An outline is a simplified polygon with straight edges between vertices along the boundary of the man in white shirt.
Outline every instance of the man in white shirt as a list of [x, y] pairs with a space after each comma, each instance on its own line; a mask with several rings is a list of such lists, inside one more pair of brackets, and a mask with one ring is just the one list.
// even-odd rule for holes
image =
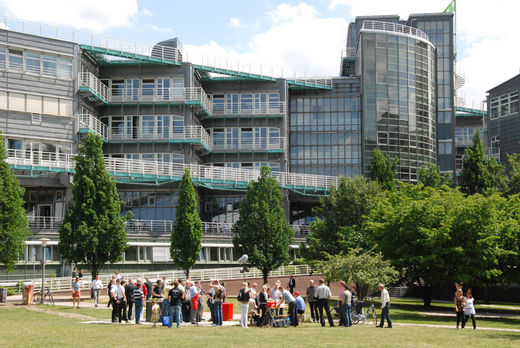
[[124, 289], [121, 285], [121, 280], [117, 278], [116, 284], [112, 286], [111, 290], [111, 294], [113, 306], [112, 315], [112, 323], [119, 321], [120, 324], [123, 318], [122, 317], [122, 310], [125, 300], [125, 294]]
[[386, 317], [388, 328], [392, 328], [392, 323], [391, 321], [389, 312], [390, 308], [390, 299], [388, 291], [384, 286], [385, 285], [379, 283], [378, 288], [381, 293], [381, 307], [382, 311], [381, 316], [381, 321], [379, 326], [376, 327], [382, 328], [384, 325], [384, 321]]
[[92, 281], [91, 286], [92, 291], [94, 299], [95, 307], [98, 307], [99, 297], [100, 291], [103, 286], [101, 281], [99, 279], [99, 275], [96, 275], [95, 279]]
[[315, 292], [315, 297], [317, 300], [319, 310], [320, 322], [322, 327], [326, 326], [323, 314], [323, 310], [325, 309], [330, 327], [335, 327], [332, 317], [329, 306], [328, 299], [331, 295], [329, 287], [325, 283], [324, 279], [319, 279], [319, 285]]

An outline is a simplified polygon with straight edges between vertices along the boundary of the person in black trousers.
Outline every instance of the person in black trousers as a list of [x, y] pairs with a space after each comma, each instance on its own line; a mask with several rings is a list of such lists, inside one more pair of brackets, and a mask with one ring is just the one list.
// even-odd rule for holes
[[330, 327], [335, 327], [331, 314], [328, 299], [331, 295], [329, 287], [325, 283], [324, 279], [319, 279], [319, 285], [316, 291], [315, 295], [317, 299], [318, 309], [319, 307], [320, 322], [322, 327], [326, 326], [323, 314], [323, 310], [325, 309], [329, 323]]
[[134, 292], [137, 288], [136, 286], [130, 278], [128, 282], [125, 286], [125, 294], [127, 301], [127, 307], [128, 307], [127, 311], [128, 316], [128, 320], [132, 320], [133, 308], [134, 302]]
[[307, 300], [309, 304], [311, 314], [311, 318], [313, 322], [319, 321], [319, 317], [317, 301], [316, 302], [315, 293], [317, 288], [314, 284], [314, 280], [310, 280], [309, 285], [309, 286], [306, 291], [307, 299]]
[[292, 294], [294, 293], [294, 289], [296, 285], [295, 279], [294, 279], [293, 275], [290, 275], [289, 280], [288, 286], [289, 288], [290, 293]]

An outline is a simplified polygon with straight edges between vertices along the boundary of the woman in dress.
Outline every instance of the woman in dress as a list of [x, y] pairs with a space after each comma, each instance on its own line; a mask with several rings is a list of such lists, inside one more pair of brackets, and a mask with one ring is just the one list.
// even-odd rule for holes
[[462, 329], [464, 326], [464, 321], [463, 323], [464, 317], [465, 303], [465, 299], [463, 295], [463, 292], [461, 288], [458, 288], [455, 294], [454, 301], [455, 308], [456, 312], [457, 324], [457, 329], [459, 328], [459, 324], [460, 322]]
[[465, 302], [465, 312], [464, 310], [465, 315], [464, 324], [463, 322], [462, 328], [464, 328], [469, 318], [470, 317], [471, 317], [474, 331], [476, 328], [475, 314], [476, 314], [474, 306], [474, 299], [472, 295], [472, 290], [468, 289], [466, 293]]

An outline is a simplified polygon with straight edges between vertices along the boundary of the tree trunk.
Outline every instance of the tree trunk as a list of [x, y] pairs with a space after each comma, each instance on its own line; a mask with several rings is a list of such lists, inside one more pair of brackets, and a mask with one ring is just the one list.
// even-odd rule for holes
[[184, 270], [186, 278], [187, 280], [189, 277], [190, 269], [189, 268]]
[[269, 270], [263, 269], [262, 272], [264, 284], [267, 284], [268, 282], [268, 280]]
[[425, 307], [430, 307], [431, 305], [432, 290], [431, 285], [427, 284], [426, 284], [422, 287], [423, 297], [423, 303]]

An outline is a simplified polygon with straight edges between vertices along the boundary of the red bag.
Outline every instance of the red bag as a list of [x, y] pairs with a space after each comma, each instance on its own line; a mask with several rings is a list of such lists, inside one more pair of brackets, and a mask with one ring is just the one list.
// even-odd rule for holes
[[191, 300], [192, 304], [192, 308], [195, 312], [196, 311], [198, 310], [199, 296], [197, 293]]

